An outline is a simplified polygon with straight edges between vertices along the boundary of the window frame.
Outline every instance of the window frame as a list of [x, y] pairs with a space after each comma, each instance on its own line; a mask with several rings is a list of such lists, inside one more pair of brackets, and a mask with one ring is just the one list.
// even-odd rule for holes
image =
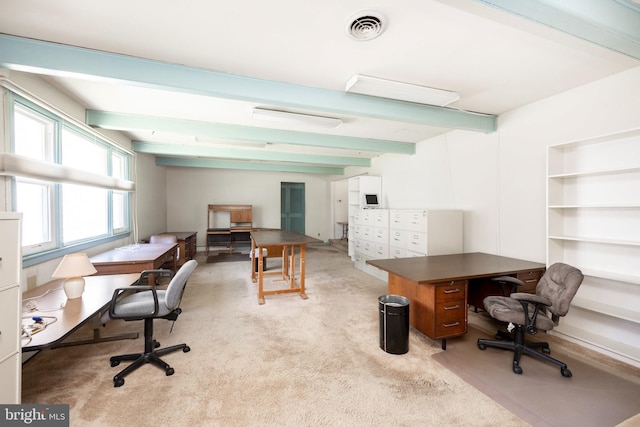
[[[134, 183], [128, 181], [132, 173], [134, 154], [114, 143], [80, 122], [75, 121], [54, 110], [33, 101], [11, 90], [5, 88], [8, 100], [5, 111], [9, 142], [8, 150], [9, 156], [18, 157], [21, 165], [25, 164], [31, 167], [40, 165], [52, 170], [63, 169], [70, 178], [62, 180], [51, 178], [22, 174], [20, 170], [10, 173], [11, 197], [11, 207], [14, 212], [17, 207], [17, 183], [22, 182], [48, 186], [51, 190], [49, 220], [52, 244], [43, 245], [35, 244], [23, 248], [23, 266], [30, 266], [74, 252], [80, 251], [115, 240], [130, 237], [132, 230], [132, 216]], [[64, 244], [63, 240], [62, 201], [62, 187], [64, 183], [105, 188], [107, 200], [106, 206], [107, 233], [88, 237]], [[16, 106], [30, 114], [41, 115], [54, 122], [52, 149], [52, 158], [50, 162], [15, 155], [15, 137], [14, 126]], [[62, 129], [73, 132], [89, 142], [106, 149], [106, 175], [98, 174], [67, 166], [62, 165]], [[114, 228], [114, 198], [116, 194], [122, 201], [122, 227]], [[116, 172], [112, 169], [115, 156], [121, 160]]]

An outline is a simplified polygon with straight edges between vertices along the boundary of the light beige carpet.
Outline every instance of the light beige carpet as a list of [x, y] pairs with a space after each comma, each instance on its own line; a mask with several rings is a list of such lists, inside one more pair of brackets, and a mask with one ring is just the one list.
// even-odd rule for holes
[[[527, 423], [432, 359], [431, 355], [441, 351], [440, 345], [411, 330], [410, 349], [406, 355], [390, 355], [379, 348], [377, 297], [387, 292], [385, 283], [355, 269], [346, 254], [329, 247], [316, 247], [307, 251], [307, 301], [294, 294], [267, 296], [265, 305], [258, 305], [256, 286], [250, 279], [250, 261], [207, 264], [204, 257], [188, 284], [182, 304], [184, 311], [169, 335], [170, 321], [156, 321], [156, 338], [164, 345], [186, 342], [192, 347], [189, 353], [176, 352], [165, 357], [176, 373], [168, 378], [158, 367], [146, 365], [126, 377], [124, 386], [114, 389], [112, 378], [119, 368], [110, 368], [110, 355], [140, 351], [143, 345], [141, 339], [48, 350], [37, 355], [23, 366], [23, 403], [69, 403], [71, 426], [155, 426], [159, 425], [214, 426], [521, 426]], [[114, 321], [107, 326], [106, 333], [121, 330], [142, 330], [141, 322]]]

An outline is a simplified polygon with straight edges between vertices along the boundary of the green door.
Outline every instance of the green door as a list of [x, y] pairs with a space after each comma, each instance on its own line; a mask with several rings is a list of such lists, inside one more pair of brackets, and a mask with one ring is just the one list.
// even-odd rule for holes
[[281, 182], [281, 230], [294, 231], [305, 234], [305, 190], [304, 183]]

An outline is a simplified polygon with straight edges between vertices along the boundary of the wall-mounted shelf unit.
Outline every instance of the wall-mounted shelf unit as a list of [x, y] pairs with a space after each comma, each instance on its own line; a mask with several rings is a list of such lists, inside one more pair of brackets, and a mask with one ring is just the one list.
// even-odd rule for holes
[[554, 331], [625, 361], [640, 366], [640, 129], [548, 147], [547, 210], [547, 263], [564, 262], [579, 268], [586, 275], [568, 315]]

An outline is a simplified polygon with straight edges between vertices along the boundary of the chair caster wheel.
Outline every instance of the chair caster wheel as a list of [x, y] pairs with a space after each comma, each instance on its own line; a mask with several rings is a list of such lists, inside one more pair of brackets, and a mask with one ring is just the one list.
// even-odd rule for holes
[[158, 341], [154, 340], [153, 342], [153, 346], [154, 348], [158, 348], [160, 347], [160, 343]]
[[516, 365], [514, 365], [512, 369], [515, 374], [522, 374], [523, 370], [520, 366]]
[[572, 372], [567, 368], [561, 368], [561, 375], [564, 377], [572, 377]]
[[189, 346], [185, 346], [183, 349], [184, 354], [185, 353], [190, 351], [191, 350]]
[[477, 343], [478, 347], [480, 350], [484, 350], [486, 349], [486, 345], [481, 343], [482, 342], [477, 341], [479, 342]]
[[542, 352], [546, 354], [550, 354], [551, 352], [549, 347], [542, 347]]
[[166, 376], [170, 376], [174, 374], [175, 372], [173, 368], [168, 368], [166, 371]]
[[119, 387], [123, 385], [125, 381], [124, 378], [116, 377], [114, 377], [114, 387]]
[[112, 360], [110, 361], [111, 367], [115, 367], [119, 365], [120, 363], [120, 361], [116, 360]]

